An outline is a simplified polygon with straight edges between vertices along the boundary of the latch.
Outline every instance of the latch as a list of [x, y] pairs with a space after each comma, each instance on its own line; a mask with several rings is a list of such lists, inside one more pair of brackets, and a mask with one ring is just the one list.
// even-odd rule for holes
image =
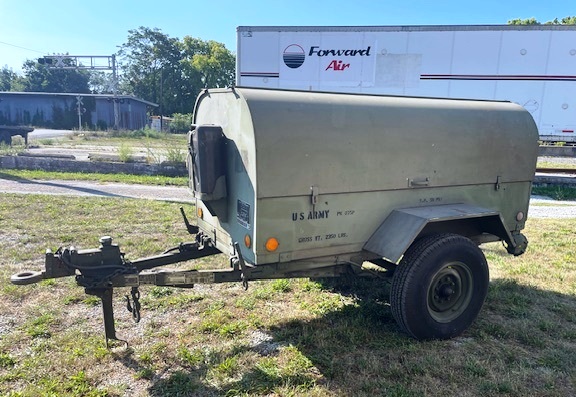
[[497, 176], [497, 179], [495, 185], [495, 189], [496, 191], [500, 190], [501, 184], [501, 177], [499, 176]]
[[312, 205], [316, 205], [318, 202], [319, 190], [318, 186], [314, 186], [314, 185], [310, 187], [311, 191], [311, 203]]
[[409, 178], [408, 181], [408, 187], [422, 187], [429, 186], [430, 179], [427, 177], [426, 178], [414, 179]]

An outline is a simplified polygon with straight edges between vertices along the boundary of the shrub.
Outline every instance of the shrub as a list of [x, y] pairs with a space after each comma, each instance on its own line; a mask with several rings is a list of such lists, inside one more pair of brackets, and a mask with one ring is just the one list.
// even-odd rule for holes
[[192, 121], [192, 114], [189, 113], [187, 114], [176, 113], [172, 115], [173, 120], [170, 122], [169, 129], [170, 133], [187, 133], [190, 129]]

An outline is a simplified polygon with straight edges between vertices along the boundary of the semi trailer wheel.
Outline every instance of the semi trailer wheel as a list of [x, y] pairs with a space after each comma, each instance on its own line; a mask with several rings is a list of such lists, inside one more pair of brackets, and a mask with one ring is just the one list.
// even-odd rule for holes
[[489, 281], [489, 272], [486, 260], [481, 250], [468, 238], [453, 234], [439, 234], [425, 237], [415, 242], [406, 253], [393, 277], [390, 299], [392, 313], [402, 330], [417, 339], [446, 339], [459, 335], [469, 327], [476, 318], [486, 298]]

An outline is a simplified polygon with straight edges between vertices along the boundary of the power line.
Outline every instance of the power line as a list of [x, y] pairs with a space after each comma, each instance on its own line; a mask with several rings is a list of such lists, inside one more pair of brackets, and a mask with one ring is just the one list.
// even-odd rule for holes
[[17, 48], [23, 49], [28, 51], [37, 52], [35, 53], [45, 54], [46, 52], [36, 50], [20, 46], [2, 41], [0, 41], [0, 44], [2, 44]]

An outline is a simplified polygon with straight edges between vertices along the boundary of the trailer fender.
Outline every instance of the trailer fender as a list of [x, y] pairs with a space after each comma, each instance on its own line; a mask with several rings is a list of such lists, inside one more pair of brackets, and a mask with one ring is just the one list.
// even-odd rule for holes
[[517, 252], [521, 254], [525, 249], [527, 242], [520, 247], [519, 241], [525, 241], [525, 237], [521, 235], [513, 237], [507, 229], [499, 212], [494, 210], [467, 204], [451, 204], [443, 205], [398, 209], [391, 212], [366, 243], [363, 249], [393, 263], [398, 264], [403, 255], [417, 238], [428, 231], [448, 232], [462, 234], [470, 237], [485, 233], [496, 236], [506, 242], [508, 251], [512, 253]]

